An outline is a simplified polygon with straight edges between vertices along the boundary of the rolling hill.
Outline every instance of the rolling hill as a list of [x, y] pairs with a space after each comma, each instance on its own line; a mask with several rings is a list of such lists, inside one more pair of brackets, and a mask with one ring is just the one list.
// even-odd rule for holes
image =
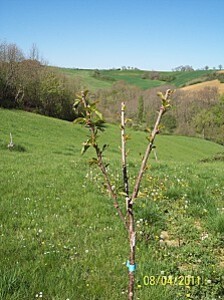
[[[74, 126], [73, 123], [17, 110], [10, 110], [0, 109], [1, 128], [0, 143], [2, 154], [8, 156], [12, 155], [7, 150], [7, 142], [9, 142], [9, 134], [12, 133], [14, 143], [24, 150], [19, 154], [30, 155], [47, 152], [51, 155], [57, 154], [62, 156], [73, 155], [78, 158], [82, 142], [86, 140], [86, 131], [82, 128], [78, 126]], [[193, 161], [195, 162], [199, 160], [215, 154], [223, 149], [223, 147], [212, 142], [192, 137], [161, 135], [157, 137], [158, 151], [158, 155], [162, 161], [171, 161], [173, 160], [183, 162]], [[109, 149], [110, 156], [117, 156], [117, 146], [120, 140], [119, 125], [108, 124], [106, 133], [101, 134], [106, 143], [112, 144]], [[143, 149], [145, 144], [145, 133], [129, 129], [134, 145], [130, 141], [131, 158], [135, 159]], [[15, 151], [20, 152], [19, 149]]]
[[109, 70], [97, 70], [99, 76], [95, 76], [96, 70], [84, 69], [86, 70], [81, 69], [59, 68], [53, 68], [58, 72], [64, 75], [72, 80], [79, 80], [82, 86], [93, 91], [98, 89], [102, 89], [111, 87], [115, 82], [119, 81], [123, 81], [129, 84], [134, 85], [138, 87], [143, 90], [161, 86], [167, 84], [171, 85], [177, 88], [190, 84], [194, 80], [201, 79], [215, 71], [209, 70], [202, 70], [183, 72], [157, 72], [163, 77], [167, 77], [172, 76], [172, 80], [167, 81], [158, 79], [151, 80], [150, 77], [156, 71], [134, 70], [115, 70], [117, 69]]

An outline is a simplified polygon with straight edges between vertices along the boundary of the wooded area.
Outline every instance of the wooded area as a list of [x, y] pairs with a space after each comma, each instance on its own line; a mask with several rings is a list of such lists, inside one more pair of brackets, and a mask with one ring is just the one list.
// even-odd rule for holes
[[10, 108], [17, 108], [67, 120], [74, 120], [75, 115], [72, 109], [75, 95], [78, 87], [71, 85], [65, 77], [53, 71], [44, 62], [40, 60], [37, 48], [35, 46], [30, 50], [30, 54], [27, 58], [22, 51], [17, 45], [13, 44], [2, 43], [0, 46], [0, 99], [1, 107]]
[[[24, 55], [23, 51], [16, 45], [4, 42], [0, 44], [0, 106], [6, 108], [16, 108], [71, 121], [80, 116], [81, 111], [73, 111], [73, 105], [75, 96], [82, 88], [79, 78], [73, 79], [61, 74], [54, 68], [49, 67], [44, 61], [40, 59], [37, 47], [33, 45], [28, 55]], [[167, 134], [176, 134], [194, 136], [198, 136], [223, 144], [224, 128], [224, 96], [220, 95], [217, 88], [207, 87], [199, 91], [183, 91], [179, 89], [175, 91], [173, 105], [174, 109], [168, 113], [164, 117], [162, 126], [164, 126], [163, 132]], [[175, 87], [169, 84], [164, 85], [157, 88], [142, 90], [135, 86], [122, 81], [115, 81], [110, 88], [96, 90], [94, 93], [90, 93], [90, 97], [94, 100], [99, 100], [99, 107], [108, 122], [119, 122], [119, 111], [121, 102], [125, 100], [128, 104], [127, 114], [132, 120], [131, 126], [137, 130], [144, 130], [147, 128], [151, 128], [155, 121], [153, 113], [160, 106], [156, 95], [159, 90], [164, 91], [169, 88], [174, 89]]]

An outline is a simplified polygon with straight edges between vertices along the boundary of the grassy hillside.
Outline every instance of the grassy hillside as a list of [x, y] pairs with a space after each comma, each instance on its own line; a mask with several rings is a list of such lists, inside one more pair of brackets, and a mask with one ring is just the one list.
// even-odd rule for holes
[[195, 70], [197, 71], [181, 72], [176, 72], [174, 73], [176, 77], [176, 78], [173, 82], [173, 84], [177, 87], [179, 87], [190, 84], [193, 80], [200, 79], [204, 76], [213, 72], [215, 71], [209, 70]]
[[87, 89], [95, 90], [100, 89], [107, 88], [111, 86], [111, 82], [95, 79], [93, 76], [94, 71], [92, 70], [81, 70], [62, 68], [57, 68], [58, 71], [63, 74], [67, 76], [71, 79], [74, 80], [78, 80], [81, 82], [82, 88]]
[[[0, 179], [0, 241], [0, 299], [5, 300], [44, 299], [48, 300], [105, 299], [118, 300], [127, 298], [127, 270], [125, 265], [128, 255], [128, 244], [123, 227], [110, 200], [103, 192], [102, 179], [97, 170], [88, 168], [88, 159], [94, 154], [91, 150], [84, 156], [80, 157], [81, 145], [87, 134], [86, 130], [70, 123], [20, 111], [11, 111], [0, 109], [0, 156], [1, 160]], [[223, 294], [224, 288], [221, 278], [224, 266], [223, 253], [224, 216], [223, 211], [223, 146], [194, 138], [167, 136], [158, 136], [157, 149], [158, 163], [152, 155], [141, 191], [144, 195], [135, 202], [136, 211], [138, 242], [137, 246], [136, 299], [146, 300], [151, 299], [160, 300], [163, 293], [163, 300], [204, 299], [217, 298]], [[109, 125], [103, 137], [110, 145], [106, 154], [112, 181], [119, 186], [121, 182], [120, 167], [120, 152], [118, 145], [120, 137], [119, 126]], [[129, 165], [129, 174], [132, 186], [136, 171], [141, 161], [141, 155], [147, 142], [144, 133], [131, 131]], [[153, 275], [158, 279], [161, 274], [178, 278], [178, 284], [162, 283], [153, 284]], [[180, 283], [182, 277], [190, 274], [195, 277], [195, 283], [190, 285]], [[163, 229], [170, 235], [163, 247], [159, 241], [159, 235]], [[7, 147], [11, 131], [15, 147], [11, 152]]]
[[[169, 75], [175, 76], [175, 79], [168, 83], [164, 81], [159, 80], [143, 79], [142, 76], [147, 72], [143, 70], [100, 70], [101, 77], [97, 78], [93, 76], [94, 74], [94, 70], [71, 69], [61, 68], [57, 68], [58, 71], [63, 74], [74, 80], [79, 80], [83, 86], [83, 88], [87, 88], [91, 90], [102, 89], [110, 87], [114, 82], [119, 81], [124, 81], [128, 83], [136, 86], [144, 90], [164, 85], [165, 84], [170, 84], [176, 87], [180, 87], [186, 85], [192, 81], [192, 80], [199, 79], [205, 75], [214, 71], [208, 70], [209, 71], [201, 70], [197, 71], [181, 72], [159, 72], [160, 74], [168, 76]], [[146, 71], [150, 74], [151, 72]]]

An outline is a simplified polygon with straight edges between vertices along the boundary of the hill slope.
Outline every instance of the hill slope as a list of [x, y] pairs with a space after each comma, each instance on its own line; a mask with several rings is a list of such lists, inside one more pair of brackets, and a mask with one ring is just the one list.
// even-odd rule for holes
[[69, 69], [67, 68], [54, 68], [59, 72], [70, 78], [72, 80], [79, 80], [83, 88], [87, 88], [91, 90], [102, 89], [110, 87], [114, 82], [118, 81], [122, 81], [136, 86], [143, 90], [164, 85], [165, 84], [169, 84], [175, 87], [180, 87], [186, 85], [192, 81], [207, 75], [213, 72], [212, 70], [205, 70], [182, 72], [156, 72], [163, 76], [167, 77], [172, 76], [173, 78], [172, 80], [167, 82], [159, 79], [155, 80], [149, 79], [155, 71], [133, 70], [97, 70], [99, 76], [94, 76], [96, 70]]
[[[88, 160], [94, 154], [91, 150], [84, 156], [80, 157], [81, 144], [86, 139], [87, 131], [80, 127], [71, 123], [20, 111], [12, 111], [0, 109], [0, 157], [1, 161], [0, 176], [0, 254], [0, 299], [10, 300], [43, 298], [47, 300], [76, 299], [122, 300], [127, 299], [127, 270], [125, 264], [129, 250], [126, 233], [107, 194], [102, 192], [104, 189], [101, 178], [96, 169], [89, 169]], [[202, 280], [199, 284], [191, 285], [187, 291], [195, 299], [202, 299], [208, 296], [219, 298], [224, 294], [220, 280], [224, 264], [221, 246], [224, 220], [221, 215], [223, 204], [223, 161], [212, 161], [215, 153], [223, 151], [223, 146], [194, 138], [167, 136], [158, 136], [157, 146], [158, 162], [152, 157], [141, 190], [146, 194], [135, 201], [137, 240], [137, 251], [136, 256], [138, 267], [136, 274], [136, 297], [145, 300], [151, 299], [160, 300], [163, 293], [163, 300], [186, 299], [186, 286], [160, 285], [153, 286], [147, 285], [147, 276], [160, 276], [161, 272], [174, 278], [191, 274], [193, 265], [193, 277]], [[111, 180], [118, 188], [121, 184], [119, 143], [120, 137], [119, 126], [110, 125], [104, 135], [105, 139], [110, 145], [105, 155], [106, 162], [110, 162], [109, 169]], [[130, 183], [132, 188], [135, 174], [141, 162], [139, 152], [143, 152], [147, 141], [144, 133], [131, 131], [131, 141], [127, 144], [131, 154], [128, 158]], [[161, 247], [158, 238], [163, 229], [168, 230], [173, 247]], [[11, 152], [7, 147], [11, 131], [15, 147]], [[211, 162], [197, 162], [202, 158], [210, 158]], [[124, 200], [119, 198], [121, 209], [125, 207]], [[207, 278], [211, 281], [209, 289], [200, 287], [207, 286]]]
[[[24, 152], [38, 154], [44, 152], [55, 153], [63, 155], [74, 155], [78, 157], [82, 142], [85, 141], [87, 132], [82, 128], [76, 126], [72, 123], [52, 118], [42, 116], [21, 111], [13, 111], [0, 109], [1, 131], [0, 141], [2, 150], [7, 150], [7, 144], [9, 141], [9, 134], [12, 133], [14, 143], [19, 145], [24, 148]], [[171, 158], [177, 161], [195, 161], [221, 151], [222, 146], [211, 142], [195, 138], [178, 136], [158, 136], [157, 140], [158, 148], [158, 153], [163, 161], [170, 161]], [[131, 156], [136, 157], [143, 150], [146, 143], [145, 139], [146, 135], [144, 132], [129, 131], [132, 138], [130, 142]], [[112, 155], [117, 152], [117, 145], [119, 145], [120, 137], [119, 127], [115, 125], [108, 125], [107, 133], [102, 134], [107, 142], [111, 145], [108, 151]], [[4, 155], [11, 155], [9, 152]]]
[[181, 90], [186, 91], [197, 91], [202, 89], [206, 87], [214, 87], [218, 89], [219, 93], [224, 93], [224, 83], [220, 83], [220, 81], [216, 79], [216, 80], [207, 81], [205, 82], [199, 83], [192, 85], [191, 85], [181, 88]]

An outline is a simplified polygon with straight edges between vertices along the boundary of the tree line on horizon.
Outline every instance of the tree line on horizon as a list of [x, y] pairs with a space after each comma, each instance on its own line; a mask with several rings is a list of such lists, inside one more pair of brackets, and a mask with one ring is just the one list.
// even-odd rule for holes
[[[73, 111], [73, 105], [76, 95], [81, 90], [82, 86], [78, 77], [75, 80], [60, 74], [39, 58], [39, 51], [35, 45], [32, 46], [28, 55], [25, 55], [21, 49], [15, 44], [4, 42], [0, 44], [0, 106], [4, 108], [16, 108], [66, 120], [71, 121], [82, 114], [82, 111]], [[164, 118], [162, 124], [163, 128], [162, 132], [168, 134], [176, 134], [192, 136], [198, 136], [223, 144], [224, 128], [224, 95], [220, 95], [217, 88], [207, 87], [199, 91], [190, 92], [178, 90], [174, 93], [173, 109], [168, 112]], [[115, 123], [120, 121], [119, 116], [120, 103], [124, 101], [128, 103], [127, 110], [127, 114], [132, 120], [131, 126], [137, 130], [144, 130], [153, 126], [156, 117], [154, 112], [159, 109], [158, 97], [156, 96], [158, 91], [164, 91], [169, 88], [175, 89], [168, 81], [167, 84], [157, 88], [149, 89], [144, 91], [137, 87], [126, 83], [122, 81], [118, 81], [113, 83], [111, 87], [106, 89], [100, 89], [89, 95], [93, 100], [99, 100], [98, 106], [103, 113], [107, 121]]]

